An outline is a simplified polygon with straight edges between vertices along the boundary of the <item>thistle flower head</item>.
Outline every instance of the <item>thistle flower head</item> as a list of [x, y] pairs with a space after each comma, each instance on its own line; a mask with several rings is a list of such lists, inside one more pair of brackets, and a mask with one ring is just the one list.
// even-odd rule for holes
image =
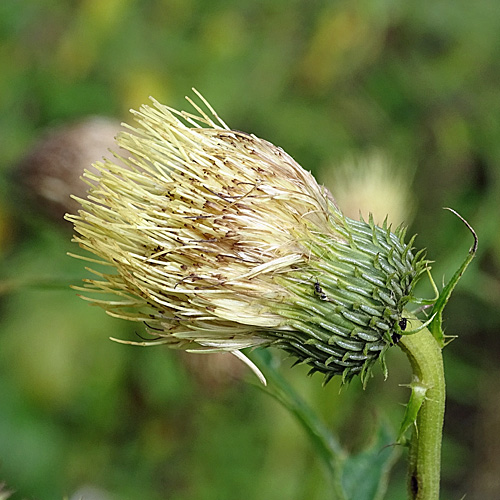
[[330, 193], [280, 148], [253, 135], [229, 129], [199, 94], [207, 113], [191, 101], [198, 114], [177, 111], [156, 102], [134, 113], [139, 125], [118, 136], [117, 143], [131, 155], [116, 162], [108, 160], [94, 164], [100, 174], [84, 173], [91, 187], [87, 199], [78, 199], [82, 206], [78, 215], [68, 216], [76, 230], [75, 242], [99, 258], [87, 260], [110, 266], [110, 273], [94, 271], [95, 279], [86, 280], [83, 290], [100, 294], [90, 300], [115, 317], [143, 322], [156, 339], [151, 342], [189, 350], [228, 351], [241, 355], [239, 349], [257, 346], [276, 346], [330, 378], [337, 373], [347, 382], [357, 373], [365, 380], [374, 361], [398, 338], [404, 305], [412, 298], [412, 290], [425, 265], [421, 252], [414, 256], [411, 243], [404, 243], [404, 231], [378, 227], [371, 221], [355, 221], [343, 216]]

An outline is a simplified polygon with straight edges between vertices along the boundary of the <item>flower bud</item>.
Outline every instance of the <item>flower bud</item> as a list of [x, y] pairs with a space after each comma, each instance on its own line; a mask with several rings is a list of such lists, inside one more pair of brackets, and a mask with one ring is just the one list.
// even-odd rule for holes
[[277, 346], [324, 375], [327, 381], [337, 373], [345, 383], [359, 373], [364, 383], [374, 362], [400, 337], [403, 308], [412, 298], [413, 289], [426, 264], [421, 252], [414, 255], [411, 243], [404, 243], [405, 230], [377, 226], [371, 221], [356, 221], [343, 216], [330, 193], [280, 148], [252, 135], [229, 129], [200, 95], [211, 116], [195, 105], [198, 115], [177, 111], [153, 101], [153, 106], [142, 106], [135, 115], [140, 126], [118, 136], [118, 145], [132, 154], [129, 158], [95, 163], [99, 175], [87, 171], [85, 176], [91, 185], [87, 199], [78, 199], [82, 206], [78, 215], [68, 216], [76, 230], [75, 242], [99, 258], [89, 260], [110, 266], [110, 273], [93, 271], [97, 278], [85, 281], [84, 291], [100, 293], [103, 298], [89, 299], [115, 317], [144, 322], [151, 333], [159, 338], [151, 342], [192, 350], [226, 350], [241, 356], [240, 349], [258, 346]]

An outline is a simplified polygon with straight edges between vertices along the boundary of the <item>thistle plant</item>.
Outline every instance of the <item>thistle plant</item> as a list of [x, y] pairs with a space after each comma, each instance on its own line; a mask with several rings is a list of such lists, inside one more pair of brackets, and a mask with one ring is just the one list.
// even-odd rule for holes
[[[372, 219], [356, 221], [343, 215], [330, 192], [280, 148], [256, 136], [230, 129], [198, 92], [200, 106], [189, 99], [196, 113], [178, 111], [156, 102], [133, 112], [139, 125], [119, 134], [116, 144], [131, 155], [93, 164], [97, 172], [85, 171], [85, 178], [90, 186], [87, 199], [77, 198], [82, 207], [77, 215], [67, 215], [76, 230], [75, 242], [96, 257], [80, 257], [92, 263], [106, 265], [110, 272], [91, 270], [95, 277], [84, 281], [84, 298], [116, 317], [143, 323], [152, 340], [141, 342], [124, 342], [145, 345], [165, 345], [194, 352], [228, 351], [247, 363], [265, 381], [260, 369], [241, 351], [246, 348], [276, 347], [323, 375], [325, 383], [337, 374], [345, 384], [358, 374], [365, 385], [377, 359], [385, 371], [384, 356], [388, 349], [398, 344], [407, 352], [414, 369], [413, 392], [400, 436], [415, 422], [420, 426], [410, 450], [410, 494], [415, 498], [437, 499], [439, 484], [439, 456], [444, 398], [444, 380], [438, 388], [435, 384], [443, 370], [428, 381], [425, 346], [429, 345], [439, 363], [444, 338], [439, 323], [432, 334], [425, 327], [441, 317], [444, 298], [423, 325], [407, 309], [410, 304], [424, 303], [414, 295], [416, 283], [429, 266], [423, 251], [414, 251], [414, 238], [407, 239], [404, 227], [376, 226]], [[421, 451], [422, 436], [432, 426], [433, 434]], [[417, 419], [427, 411], [436, 422]], [[337, 483], [337, 498], [343, 498], [342, 485]], [[431, 399], [440, 407], [433, 411]], [[428, 457], [429, 441], [434, 452]], [[444, 293], [448, 298], [454, 283]]]

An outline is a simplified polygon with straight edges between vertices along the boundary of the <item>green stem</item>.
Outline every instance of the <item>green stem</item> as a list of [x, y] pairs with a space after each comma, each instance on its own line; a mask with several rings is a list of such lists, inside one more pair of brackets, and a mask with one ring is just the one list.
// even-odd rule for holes
[[[409, 476], [408, 480], [409, 498], [413, 500], [439, 500], [441, 451], [442, 434], [445, 404], [445, 380], [442, 354], [440, 346], [428, 329], [424, 328], [415, 334], [404, 336], [398, 344], [407, 355], [412, 366], [414, 379], [411, 386], [426, 389], [424, 401], [416, 417], [416, 423], [410, 443], [409, 458]], [[412, 328], [419, 324], [418, 320], [412, 318]]]
[[[252, 355], [260, 360], [259, 366], [266, 366], [265, 375], [270, 384], [265, 391], [277, 400], [295, 416], [311, 440], [317, 455], [323, 463], [330, 485], [331, 496], [336, 500], [345, 500], [346, 498], [342, 485], [342, 465], [347, 457], [345, 452], [332, 433], [294, 389], [273, 365], [272, 357], [268, 350], [258, 349]], [[256, 387], [263, 388], [260, 385]]]

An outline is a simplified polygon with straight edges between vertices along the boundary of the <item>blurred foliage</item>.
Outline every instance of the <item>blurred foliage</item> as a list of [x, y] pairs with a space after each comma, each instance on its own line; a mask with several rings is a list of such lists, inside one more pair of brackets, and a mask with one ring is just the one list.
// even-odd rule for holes
[[[187, 0], [4, 0], [0, 1], [0, 313], [0, 481], [16, 492], [12, 498], [165, 499], [328, 499], [319, 464], [296, 421], [275, 401], [243, 382], [230, 379], [223, 385], [201, 384], [175, 352], [113, 344], [107, 337], [129, 337], [142, 328], [112, 319], [78, 299], [68, 286], [84, 277], [83, 263], [69, 259], [71, 229], [44, 219], [15, 181], [16, 165], [47, 127], [65, 124], [93, 114], [129, 120], [128, 110], [146, 101], [149, 95], [178, 108], [193, 85], [202, 92], [229, 125], [267, 139], [282, 147], [336, 191], [335, 169], [380, 152], [400, 179], [408, 179], [412, 232], [418, 232], [417, 246], [428, 247], [436, 281], [452, 276], [472, 242], [460, 221], [440, 207], [452, 206], [474, 225], [480, 240], [478, 256], [445, 311], [447, 334], [460, 336], [444, 352], [448, 379], [448, 407], [445, 426], [443, 498], [500, 498], [500, 419], [499, 404], [500, 250], [500, 100], [497, 95], [500, 78], [500, 11], [497, 0], [438, 0], [430, 4], [389, 0], [258, 0], [251, 2]], [[408, 382], [409, 369], [403, 355], [394, 349], [388, 360], [390, 375], [386, 383], [377, 375], [362, 392], [357, 381], [338, 395], [338, 381], [322, 389], [320, 377], [306, 378], [304, 369], [282, 367], [283, 373], [340, 436], [344, 445], [358, 450], [374, 433], [381, 414], [397, 427], [407, 393], [397, 385]], [[404, 463], [400, 462], [393, 473], [387, 499], [405, 499]]]

